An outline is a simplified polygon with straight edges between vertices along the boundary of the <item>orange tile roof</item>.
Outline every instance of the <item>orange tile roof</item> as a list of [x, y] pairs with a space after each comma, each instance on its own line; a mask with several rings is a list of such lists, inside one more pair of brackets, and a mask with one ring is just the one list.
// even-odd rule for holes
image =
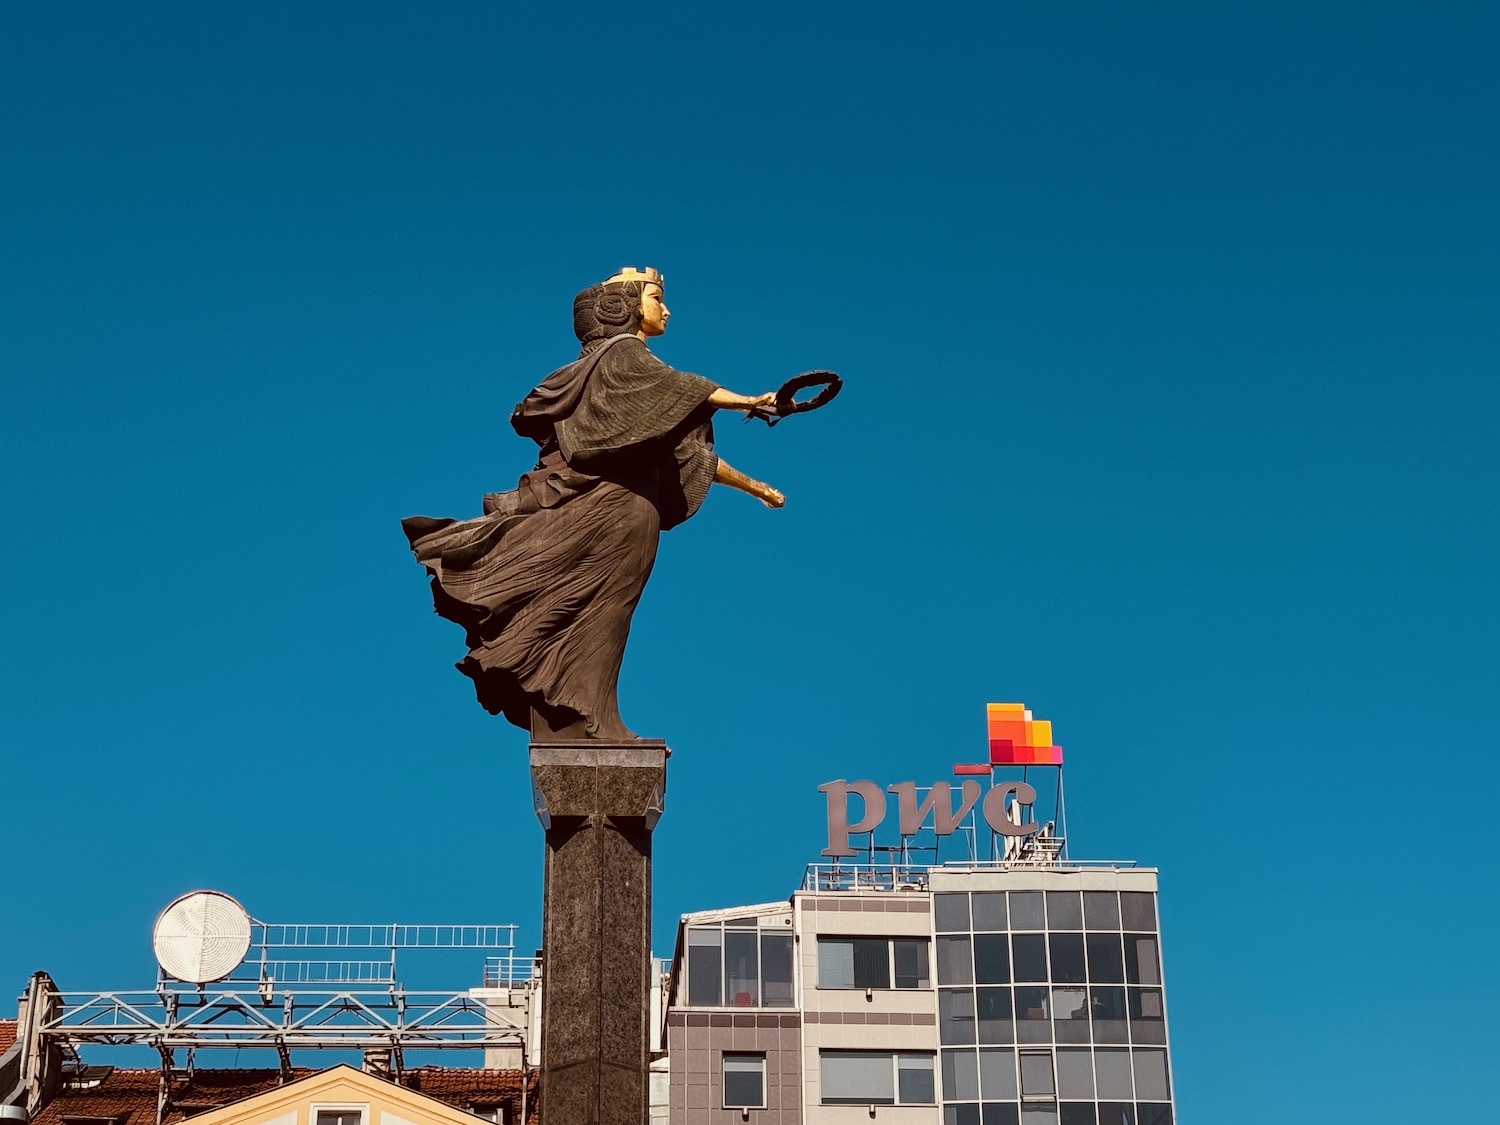
[[[152, 1069], [115, 1069], [95, 1089], [63, 1089], [33, 1118], [32, 1125], [64, 1125], [68, 1118], [114, 1118], [122, 1125], [156, 1125], [159, 1071]], [[405, 1071], [401, 1085], [465, 1112], [475, 1105], [506, 1104], [510, 1116], [519, 1116], [522, 1072], [515, 1070], [495, 1070], [423, 1066]], [[190, 1080], [174, 1085], [171, 1108], [164, 1125], [176, 1125], [189, 1115], [230, 1104], [282, 1085], [277, 1069], [197, 1069]], [[317, 1072], [314, 1068], [293, 1067], [293, 1081]], [[533, 1075], [528, 1091], [529, 1109], [535, 1106], [536, 1081]]]
[[0, 1020], [0, 1053], [4, 1053], [15, 1043], [18, 1033], [18, 1020]]

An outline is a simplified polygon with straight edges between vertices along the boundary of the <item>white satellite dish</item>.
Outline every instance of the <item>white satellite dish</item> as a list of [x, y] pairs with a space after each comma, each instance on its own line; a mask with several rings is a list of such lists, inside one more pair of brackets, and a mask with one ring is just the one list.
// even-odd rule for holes
[[243, 960], [251, 942], [252, 926], [250, 916], [234, 898], [221, 892], [202, 890], [188, 893], [176, 899], [161, 912], [153, 928], [153, 950], [160, 967], [173, 978], [190, 983], [207, 983], [227, 977]]

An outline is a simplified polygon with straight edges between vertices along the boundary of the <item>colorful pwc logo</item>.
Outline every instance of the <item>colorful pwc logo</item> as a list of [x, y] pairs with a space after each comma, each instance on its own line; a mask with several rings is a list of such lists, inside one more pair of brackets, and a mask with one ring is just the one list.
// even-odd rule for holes
[[1062, 765], [1062, 747], [1053, 745], [1050, 721], [1034, 720], [1031, 712], [1021, 703], [992, 703], [987, 705], [987, 719], [989, 750], [989, 763], [955, 765], [955, 775], [987, 775], [995, 766], [1030, 765]]

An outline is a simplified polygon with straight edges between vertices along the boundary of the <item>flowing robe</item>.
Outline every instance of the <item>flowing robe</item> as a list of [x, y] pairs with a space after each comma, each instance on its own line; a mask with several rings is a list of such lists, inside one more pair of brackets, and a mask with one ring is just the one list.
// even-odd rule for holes
[[688, 519], [702, 503], [717, 471], [708, 400], [718, 384], [662, 364], [636, 336], [615, 336], [549, 376], [516, 407], [511, 426], [540, 446], [539, 461], [512, 492], [486, 495], [483, 516], [463, 521], [415, 517], [402, 521], [415, 555], [430, 575], [436, 613], [465, 627], [469, 654], [456, 666], [473, 680], [481, 706], [531, 730], [535, 711], [555, 731], [580, 721], [591, 739], [630, 739], [617, 710], [617, 680], [631, 619], [655, 560], [659, 533]]

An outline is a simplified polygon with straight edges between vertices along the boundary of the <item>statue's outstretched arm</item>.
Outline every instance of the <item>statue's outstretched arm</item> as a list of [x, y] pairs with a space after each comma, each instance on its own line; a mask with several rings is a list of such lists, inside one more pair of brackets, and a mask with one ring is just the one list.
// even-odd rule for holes
[[736, 470], [721, 458], [718, 463], [715, 478], [716, 483], [727, 485], [759, 499], [769, 508], [781, 508], [785, 502], [785, 497], [780, 491], [763, 482], [757, 481]]
[[743, 396], [722, 388], [717, 388], [710, 395], [707, 402], [716, 408], [748, 411], [755, 408], [766, 408], [774, 406], [776, 398], [775, 391], [757, 396]]

